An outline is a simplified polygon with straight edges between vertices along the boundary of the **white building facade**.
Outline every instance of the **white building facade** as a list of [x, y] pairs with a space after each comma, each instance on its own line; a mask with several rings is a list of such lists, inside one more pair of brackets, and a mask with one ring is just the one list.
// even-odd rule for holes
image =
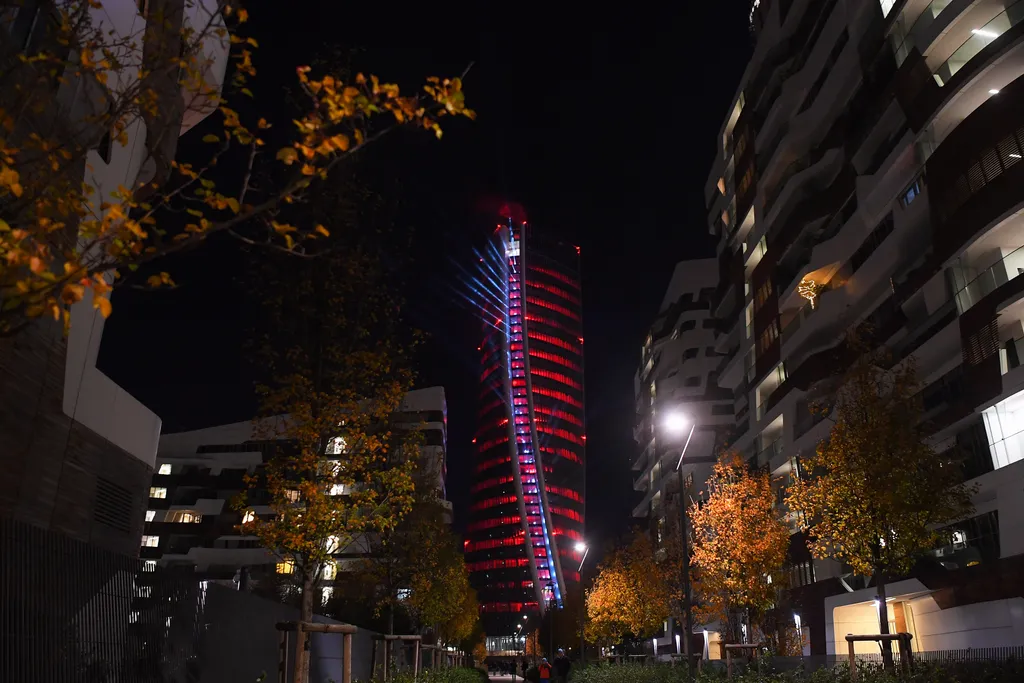
[[[891, 348], [896, 358], [915, 357], [924, 386], [922, 397], [936, 453], [955, 448], [964, 456], [963, 479], [977, 487], [975, 515], [948, 528], [949, 545], [935, 550], [906, 581], [890, 586], [889, 618], [895, 629], [912, 632], [916, 650], [1024, 645], [1024, 405], [1024, 277], [1024, 171], [1024, 127], [1024, 4], [1012, 1], [875, 0], [761, 0], [752, 11], [757, 44], [720, 133], [718, 150], [705, 188], [710, 232], [718, 239], [719, 285], [711, 307], [721, 331], [714, 345], [724, 353], [717, 382], [733, 392], [736, 423], [731, 443], [754, 464], [786, 482], [828, 432], [829, 423], [807, 410], [810, 404], [831, 394], [850, 357], [844, 339], [852, 328]], [[791, 547], [792, 593], [807, 655], [843, 652], [847, 632], [876, 633], [874, 588], [836, 562], [812, 560], [798, 533]]]
[[[250, 576], [257, 579], [275, 573], [288, 572], [288, 568], [254, 536], [242, 535], [237, 528], [243, 521], [243, 514], [231, 509], [231, 499], [245, 488], [244, 477], [259, 470], [279, 443], [259, 438], [253, 422], [242, 422], [162, 436], [149, 495], [141, 557], [159, 566], [189, 566], [204, 579], [237, 585], [243, 589]], [[391, 420], [392, 428], [418, 430], [423, 434], [417, 478], [420, 483], [429, 487], [450, 514], [451, 506], [445, 499], [444, 479], [446, 471], [447, 409], [444, 388], [429, 387], [408, 392]], [[329, 591], [336, 573], [345, 570], [347, 563], [366, 557], [364, 539], [357, 539], [347, 546], [337, 548], [333, 565], [325, 569], [323, 590]], [[258, 503], [260, 497], [257, 491], [252, 497], [251, 515], [272, 514], [271, 506]]]

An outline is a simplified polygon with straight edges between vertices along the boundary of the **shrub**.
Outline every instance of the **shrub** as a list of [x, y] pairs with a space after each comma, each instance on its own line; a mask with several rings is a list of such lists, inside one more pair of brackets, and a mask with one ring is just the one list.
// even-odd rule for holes
[[[966, 662], [954, 663], [916, 662], [913, 673], [907, 678], [901, 678], [897, 672], [885, 672], [879, 665], [863, 663], [858, 668], [858, 683], [1024, 683], [1024, 661], [1012, 659], [1004, 662]], [[571, 683], [682, 683], [687, 681], [687, 672], [684, 666], [622, 664], [618, 665], [594, 665], [575, 671], [570, 677]], [[822, 668], [812, 671], [795, 670], [782, 673], [775, 672], [758, 674], [755, 670], [734, 674], [733, 683], [850, 683], [849, 669], [845, 664], [831, 668]], [[716, 662], [711, 666], [704, 666], [695, 683], [724, 683], [727, 679], [723, 662]]]

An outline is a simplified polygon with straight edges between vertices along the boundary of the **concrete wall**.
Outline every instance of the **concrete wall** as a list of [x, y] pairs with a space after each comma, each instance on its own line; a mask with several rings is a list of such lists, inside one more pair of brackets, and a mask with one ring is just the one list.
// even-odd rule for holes
[[[278, 622], [298, 619], [298, 609], [210, 583], [206, 597], [205, 621], [207, 625], [203, 640], [203, 660], [202, 675], [198, 683], [252, 683], [263, 673], [269, 681], [277, 681], [280, 635], [273, 626]], [[324, 683], [341, 681], [342, 636], [338, 634], [311, 634], [310, 683]], [[354, 636], [352, 673], [355, 680], [370, 680], [373, 631], [360, 629]], [[341, 623], [319, 616], [314, 619], [319, 623]]]
[[951, 649], [1017, 646], [1024, 644], [1024, 598], [1017, 598], [965, 605], [940, 610], [934, 599], [927, 595], [909, 601], [916, 629], [915, 638], [919, 651], [930, 651]]

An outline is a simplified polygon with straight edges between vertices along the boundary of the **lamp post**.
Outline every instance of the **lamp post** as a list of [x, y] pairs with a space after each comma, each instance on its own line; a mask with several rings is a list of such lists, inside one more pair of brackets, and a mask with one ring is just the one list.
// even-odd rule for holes
[[680, 487], [681, 554], [681, 578], [683, 585], [684, 618], [685, 622], [683, 635], [684, 653], [686, 657], [689, 676], [692, 681], [694, 674], [694, 661], [691, 655], [691, 637], [693, 629], [691, 601], [692, 603], [689, 570], [689, 554], [687, 533], [688, 527], [688, 515], [684, 497], [685, 489], [685, 483], [682, 468], [683, 459], [694, 432], [696, 423], [690, 420], [684, 415], [676, 413], [669, 415], [665, 422], [666, 428], [671, 432], [682, 433], [689, 422], [690, 428], [676, 466]]
[[581, 572], [586, 559], [589, 553], [589, 549], [587, 545], [581, 541], [576, 543], [575, 549], [578, 553], [582, 553], [582, 556], [578, 571], [580, 578], [579, 582], [581, 602], [580, 611], [580, 659], [581, 669], [585, 662], [585, 638], [584, 634], [585, 616], [585, 596], [583, 588], [582, 576]]

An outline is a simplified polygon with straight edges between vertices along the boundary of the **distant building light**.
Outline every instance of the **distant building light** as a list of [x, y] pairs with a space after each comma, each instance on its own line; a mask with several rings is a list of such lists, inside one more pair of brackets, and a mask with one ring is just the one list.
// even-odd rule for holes
[[999, 94], [1000, 90], [998, 89], [991, 89], [987, 92], [992, 95]]

